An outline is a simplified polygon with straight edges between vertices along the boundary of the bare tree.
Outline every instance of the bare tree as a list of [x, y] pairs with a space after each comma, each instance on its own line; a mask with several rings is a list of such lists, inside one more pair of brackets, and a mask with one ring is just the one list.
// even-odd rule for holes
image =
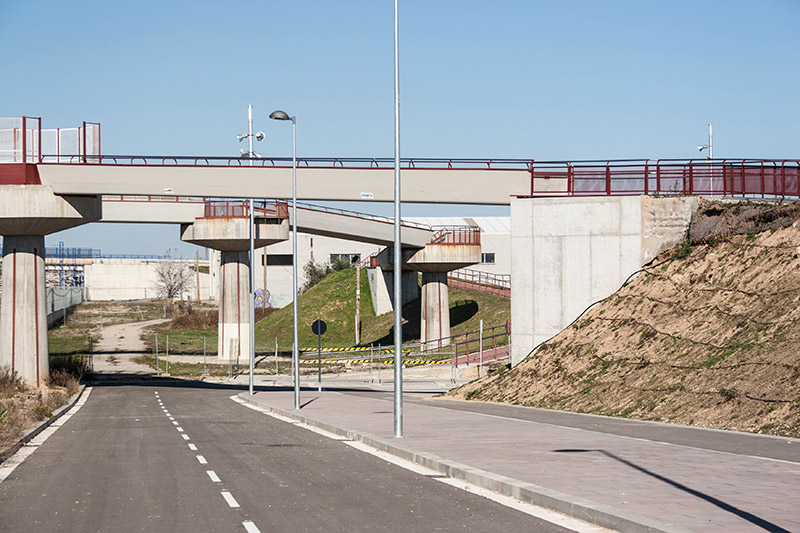
[[173, 299], [181, 296], [183, 292], [191, 288], [193, 284], [193, 275], [188, 266], [181, 261], [171, 258], [168, 253], [167, 258], [160, 263], [156, 268], [157, 281], [156, 286], [157, 290], [167, 299]]

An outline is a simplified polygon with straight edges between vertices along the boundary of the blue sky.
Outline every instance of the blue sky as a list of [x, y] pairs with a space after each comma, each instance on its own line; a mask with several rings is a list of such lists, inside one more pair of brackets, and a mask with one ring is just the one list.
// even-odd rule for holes
[[[800, 8], [799, 1], [535, 1], [400, 0], [402, 156], [561, 159], [698, 157], [696, 146], [706, 141], [708, 121], [714, 124], [715, 157], [797, 158], [799, 154]], [[256, 128], [268, 134], [257, 150], [264, 155], [291, 155], [290, 127], [265, 118], [278, 107], [298, 116], [298, 155], [392, 157], [393, 149], [393, 0], [214, 2], [73, 2], [0, 0], [0, 49], [4, 49], [4, 82], [0, 91], [0, 116], [42, 115], [45, 127], [72, 127], [84, 120], [102, 122], [104, 154], [236, 155], [241, 146], [234, 136], [246, 130], [246, 104], [254, 104]], [[108, 252], [159, 253], [178, 244], [176, 228], [92, 225], [48, 237], [47, 245], [94, 246]], [[412, 206], [403, 212], [414, 216], [455, 213], [451, 209]], [[504, 212], [467, 209], [460, 212]]]

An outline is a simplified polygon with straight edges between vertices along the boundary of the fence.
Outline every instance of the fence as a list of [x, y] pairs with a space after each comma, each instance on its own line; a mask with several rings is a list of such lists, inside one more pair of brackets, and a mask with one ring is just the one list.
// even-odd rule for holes
[[481, 231], [479, 227], [463, 226], [447, 226], [443, 227], [435, 227], [435, 232], [429, 244], [448, 245], [480, 245], [480, 235]]
[[800, 160], [726, 160], [707, 161], [682, 160], [579, 162], [553, 162], [531, 163], [531, 196], [665, 195], [737, 196], [747, 198], [800, 198]]
[[46, 305], [47, 323], [49, 328], [64, 318], [70, 308], [85, 301], [87, 297], [87, 289], [84, 287], [48, 287], [46, 290]]
[[483, 291], [509, 298], [511, 297], [511, 282], [510, 275], [496, 274], [464, 268], [457, 270], [448, 273], [448, 285], [454, 287]]
[[[249, 217], [249, 201], [205, 201], [204, 218], [242, 218]], [[288, 217], [288, 203], [280, 201], [270, 202], [262, 202], [254, 203], [253, 213], [256, 218], [262, 217], [279, 218], [284, 219]]]
[[83, 122], [81, 127], [72, 128], [42, 129], [42, 121], [40, 117], [24, 117], [0, 117], [0, 163], [41, 163], [46, 160], [53, 163], [97, 163], [101, 152], [100, 139], [100, 123]]

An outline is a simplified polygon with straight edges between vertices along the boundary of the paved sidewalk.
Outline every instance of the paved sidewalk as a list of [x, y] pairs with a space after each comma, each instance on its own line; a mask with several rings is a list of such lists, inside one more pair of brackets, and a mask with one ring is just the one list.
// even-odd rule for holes
[[[509, 407], [508, 416], [447, 408], [451, 402], [404, 400], [404, 439], [393, 438], [393, 404], [390, 398], [331, 391], [302, 391], [302, 410], [294, 411], [292, 392], [287, 389], [239, 395], [245, 400], [371, 445], [441, 471], [453, 477], [610, 528], [628, 531], [800, 531], [800, 440], [706, 430], [709, 438], [718, 444], [728, 436], [736, 440], [735, 453], [643, 439], [641, 422], [631, 421], [631, 436], [625, 436], [624, 421], [614, 421], [616, 435], [573, 426], [564, 412], [564, 426], [558, 425], [558, 412], [549, 412], [546, 423], [518, 417], [519, 407]], [[791, 460], [762, 457], [758, 450], [784, 443], [794, 451], [783, 455]], [[662, 437], [666, 425], [652, 425]]]

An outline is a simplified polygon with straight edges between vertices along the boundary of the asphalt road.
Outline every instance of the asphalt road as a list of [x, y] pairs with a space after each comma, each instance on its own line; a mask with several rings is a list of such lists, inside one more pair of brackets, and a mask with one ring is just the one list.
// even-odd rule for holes
[[112, 384], [95, 386], [86, 404], [0, 485], [0, 531], [29, 532], [82, 532], [347, 531], [567, 531], [560, 527], [401, 468], [335, 441], [247, 408], [228, 399], [240, 389], [193, 384], [144, 382], [130, 385]]

